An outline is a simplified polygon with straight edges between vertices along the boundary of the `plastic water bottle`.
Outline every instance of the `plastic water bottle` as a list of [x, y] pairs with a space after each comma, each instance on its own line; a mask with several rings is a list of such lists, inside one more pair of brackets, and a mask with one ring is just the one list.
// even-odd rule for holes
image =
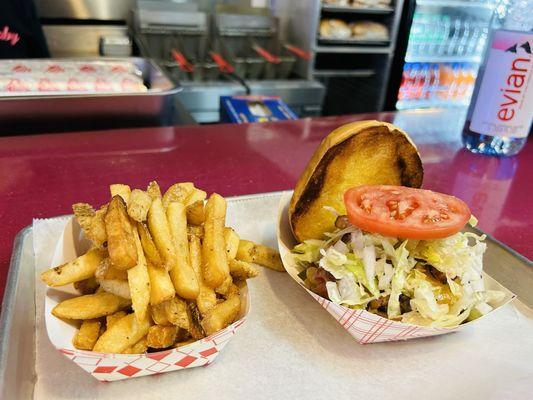
[[533, 118], [533, 20], [533, 0], [502, 0], [495, 9], [491, 24], [491, 41], [485, 53], [484, 61], [479, 71], [473, 95], [463, 130], [463, 142], [466, 148], [475, 153], [500, 156], [510, 156], [518, 153], [525, 146]]

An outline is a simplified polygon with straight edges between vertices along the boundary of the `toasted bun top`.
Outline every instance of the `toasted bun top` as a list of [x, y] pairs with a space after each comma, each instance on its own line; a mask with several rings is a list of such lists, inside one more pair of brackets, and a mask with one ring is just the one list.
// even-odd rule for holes
[[414, 144], [405, 132], [392, 124], [376, 121], [359, 121], [341, 126], [330, 133], [320, 144], [311, 158], [296, 185], [289, 209], [290, 222], [295, 237], [300, 241], [313, 238], [321, 238], [325, 232], [334, 231], [335, 216], [323, 206], [332, 207], [342, 215], [346, 212], [343, 201], [343, 195], [346, 190], [354, 186], [379, 184], [400, 185], [420, 188], [423, 177], [423, 170], [421, 160]]

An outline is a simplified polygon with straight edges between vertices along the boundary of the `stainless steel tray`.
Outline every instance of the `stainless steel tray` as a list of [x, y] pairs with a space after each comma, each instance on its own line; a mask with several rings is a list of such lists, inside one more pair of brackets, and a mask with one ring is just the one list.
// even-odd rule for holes
[[[129, 61], [135, 64], [142, 73], [143, 80], [148, 89], [146, 92], [136, 93], [82, 94], [54, 94], [0, 97], [0, 134], [23, 133], [30, 132], [35, 128], [44, 125], [49, 127], [48, 132], [61, 130], [62, 125], [70, 130], [85, 129], [87, 124], [93, 129], [97, 129], [118, 126], [153, 125], [165, 123], [171, 116], [173, 96], [180, 91], [181, 87], [172, 82], [152, 60], [144, 58], [132, 57], [130, 58], [107, 58], [99, 60], [112, 61]], [[69, 58], [68, 61], [87, 61], [87, 58]]]
[[[311, 329], [308, 324], [302, 332], [302, 314], [311, 313], [308, 318], [322, 321], [321, 325], [331, 321], [332, 332], [342, 342], [352, 343], [333, 320], [329, 321], [323, 312], [289, 277], [274, 271], [262, 270], [260, 276], [251, 282], [251, 294], [255, 300], [248, 329], [242, 333], [241, 349], [233, 347], [222, 360], [214, 364], [209, 374], [203, 375], [201, 370], [194, 375], [180, 372], [165, 374], [159, 377], [141, 378], [126, 382], [102, 385], [67, 360], [59, 364], [68, 370], [55, 372], [66, 377], [64, 382], [54, 382], [47, 385], [66, 385], [73, 376], [80, 381], [80, 390], [94, 390], [83, 397], [112, 397], [113, 390], [123, 390], [127, 384], [138, 390], [141, 385], [183, 384], [197, 379], [212, 382], [194, 390], [198, 398], [209, 398], [208, 387], [216, 381], [212, 376], [227, 380], [232, 374], [220, 376], [221, 370], [231, 369], [237, 375], [243, 375], [240, 357], [248, 358], [263, 357], [270, 363], [262, 366], [282, 371], [290, 371], [290, 360], [283, 360], [282, 357], [311, 363], [317, 360], [304, 358], [312, 357], [313, 347], [320, 344], [317, 357], [322, 357], [324, 339], [320, 338], [321, 331], [327, 328]], [[3, 311], [0, 321], [0, 399], [34, 399], [34, 386], [40, 377], [36, 369], [37, 352], [44, 352], [44, 344], [36, 346], [35, 264], [34, 266], [32, 227], [28, 226], [20, 231], [16, 238], [3, 303]], [[271, 246], [276, 246], [276, 234], [277, 208], [281, 192], [269, 193], [229, 198], [228, 221], [243, 237], [262, 242]], [[486, 240], [488, 247], [485, 260], [486, 272], [518, 295], [520, 301], [533, 309], [533, 266], [531, 262], [488, 235]], [[294, 335], [308, 335], [303, 341], [315, 340], [313, 343], [294, 343], [277, 351], [268, 343], [258, 344], [258, 335], [272, 334], [272, 339], [294, 340], [290, 333], [285, 333], [283, 326], [293, 323]], [[256, 372], [252, 371], [246, 374], [250, 379], [241, 376], [238, 384], [233, 385], [228, 379], [227, 384], [244, 392], [233, 392], [233, 398], [253, 398], [257, 393], [255, 383]], [[269, 358], [265, 355], [257, 354], [262, 346], [274, 355]], [[298, 392], [287, 391], [279, 398], [296, 397]], [[377, 351], [376, 357], [384, 357], [377, 345], [368, 345]], [[339, 363], [347, 363], [345, 353], [339, 356]], [[404, 342], [401, 347], [421, 345], [419, 340], [408, 345]], [[155, 386], [150, 386], [146, 393], [155, 395]], [[263, 382], [270, 373], [261, 369]], [[60, 395], [61, 389], [56, 393], [46, 393], [52, 398]], [[250, 345], [253, 349], [251, 355], [246, 354]], [[435, 341], [431, 339], [426, 342], [429, 347]], [[294, 372], [305, 380], [305, 374]], [[216, 370], [217, 363], [225, 364]], [[369, 350], [359, 350], [368, 355]], [[271, 391], [278, 391], [269, 385]], [[62, 356], [57, 355], [61, 362]], [[412, 351], [422, 351], [418, 348]]]

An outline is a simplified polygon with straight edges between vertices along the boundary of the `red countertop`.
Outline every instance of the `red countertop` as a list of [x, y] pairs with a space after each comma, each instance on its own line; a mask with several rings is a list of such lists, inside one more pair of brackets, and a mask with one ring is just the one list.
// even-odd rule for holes
[[99, 205], [108, 199], [108, 184], [124, 183], [134, 187], [144, 187], [149, 180], [156, 179], [163, 188], [176, 181], [194, 181], [198, 187], [227, 196], [291, 189], [320, 140], [337, 126], [354, 120], [377, 119], [396, 123], [410, 134], [419, 148], [425, 169], [424, 187], [453, 194], [465, 200], [479, 219], [479, 227], [529, 258], [533, 258], [533, 231], [529, 226], [533, 221], [532, 192], [533, 172], [533, 142], [529, 142], [520, 154], [512, 158], [495, 158], [471, 154], [461, 148], [460, 137], [463, 116], [460, 112], [432, 110], [330, 117], [262, 124], [168, 127], [0, 138], [0, 297], [4, 289], [15, 235], [35, 218], [44, 218], [71, 213], [70, 204], [81, 201]]

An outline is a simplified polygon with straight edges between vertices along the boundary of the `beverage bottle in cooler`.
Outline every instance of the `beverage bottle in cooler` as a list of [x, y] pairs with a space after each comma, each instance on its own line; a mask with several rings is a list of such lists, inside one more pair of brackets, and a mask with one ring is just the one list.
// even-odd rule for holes
[[490, 42], [486, 50], [483, 64], [479, 70], [472, 98], [463, 131], [463, 142], [466, 148], [475, 153], [502, 156], [510, 156], [519, 152], [525, 146], [533, 118], [533, 31], [533, 0], [503, 0], [498, 3], [491, 21]]

